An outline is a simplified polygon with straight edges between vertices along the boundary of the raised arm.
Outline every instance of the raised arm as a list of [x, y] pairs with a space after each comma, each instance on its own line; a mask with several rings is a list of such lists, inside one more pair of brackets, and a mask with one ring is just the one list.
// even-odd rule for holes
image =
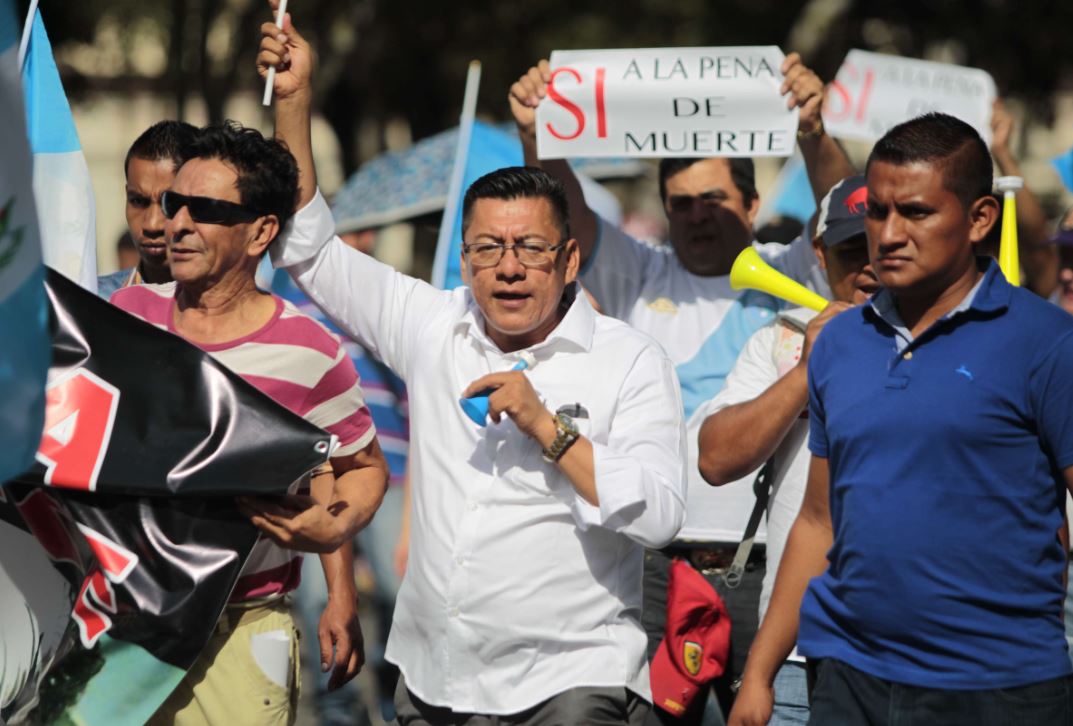
[[298, 163], [301, 189], [297, 211], [284, 232], [269, 247], [274, 266], [287, 268], [299, 287], [351, 337], [361, 343], [404, 379], [408, 373], [407, 361], [412, 348], [418, 344], [423, 324], [443, 310], [452, 295], [405, 275], [349, 247], [334, 234], [335, 224], [327, 203], [318, 192], [310, 138], [312, 59], [312, 49], [298, 34], [288, 15], [282, 32], [270, 23], [263, 24], [258, 66], [264, 76], [269, 67], [276, 67], [275, 84], [276, 136], [288, 146]]
[[[273, 90], [275, 115], [276, 137], [285, 143], [298, 163], [299, 173], [299, 199], [296, 206], [300, 209], [312, 200], [317, 188], [316, 170], [313, 161], [311, 136], [312, 78], [314, 67], [314, 56], [310, 46], [293, 26], [290, 13], [286, 13], [282, 30], [272, 22], [264, 22], [261, 27], [262, 40], [257, 60], [258, 71], [262, 78], [267, 76], [269, 68], [276, 68]], [[268, 0], [274, 16], [278, 9], [279, 0]]]
[[[1024, 187], [1016, 193], [1019, 256], [1027, 287], [1044, 298], [1049, 297], [1058, 284], [1058, 257], [1056, 249], [1047, 243], [1049, 235], [1046, 215], [1028, 184], [1028, 180], [1024, 179]], [[994, 104], [991, 122], [992, 139], [991, 148], [992, 155], [1002, 175], [1025, 177], [1010, 147], [1010, 141], [1014, 128], [1013, 117], [1006, 109], [1002, 100], [998, 98]]]
[[844, 150], [835, 139], [826, 134], [822, 120], [822, 109], [825, 96], [824, 84], [814, 72], [804, 65], [798, 52], [791, 52], [785, 59], [781, 69], [784, 76], [784, 81], [780, 90], [784, 94], [790, 94], [787, 100], [787, 108], [799, 108], [798, 144], [801, 150], [817, 206], [830, 189], [841, 180], [856, 173]]
[[588, 207], [580, 182], [567, 161], [562, 159], [540, 161], [537, 157], [536, 140], [536, 108], [546, 95], [551, 76], [549, 61], [545, 59], [530, 69], [510, 87], [508, 98], [522, 144], [526, 165], [542, 168], [560, 180], [566, 188], [569, 206], [571, 232], [578, 242], [583, 268], [595, 250], [598, 234], [598, 225], [595, 213]]

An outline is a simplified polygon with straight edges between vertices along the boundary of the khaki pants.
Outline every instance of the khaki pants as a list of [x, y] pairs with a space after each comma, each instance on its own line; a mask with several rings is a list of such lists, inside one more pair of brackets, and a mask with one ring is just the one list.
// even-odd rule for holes
[[[266, 604], [233, 604], [226, 608], [214, 633], [184, 679], [149, 721], [152, 726], [289, 726], [295, 722], [300, 687], [298, 634], [286, 600], [281, 598]], [[268, 634], [269, 650], [289, 649], [289, 667], [277, 667], [274, 681], [259, 663], [253, 644], [257, 635]], [[276, 680], [285, 680], [287, 685], [281, 685]]]

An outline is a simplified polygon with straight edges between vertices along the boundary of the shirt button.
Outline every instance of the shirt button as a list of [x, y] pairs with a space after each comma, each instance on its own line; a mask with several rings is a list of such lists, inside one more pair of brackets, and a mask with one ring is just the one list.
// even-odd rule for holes
[[464, 559], [461, 555], [457, 555], [455, 559], [456, 564], [460, 566], [464, 564]]
[[912, 351], [907, 351], [903, 354], [903, 358], [906, 360], [911, 360], [913, 356]]
[[450, 616], [455, 617], [459, 616], [460, 612], [459, 608], [455, 607], [450, 609]]
[[471, 511], [475, 511], [478, 509], [479, 505], [475, 502], [471, 502], [469, 505], [469, 510]]

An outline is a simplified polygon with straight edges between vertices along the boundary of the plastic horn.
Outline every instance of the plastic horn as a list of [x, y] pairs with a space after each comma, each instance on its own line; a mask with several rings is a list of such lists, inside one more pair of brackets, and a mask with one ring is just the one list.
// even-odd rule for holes
[[[462, 398], [459, 402], [464, 413], [479, 426], [486, 426], [489, 405], [488, 398], [494, 389], [487, 389], [467, 398]], [[521, 371], [534, 366], [536, 362], [532, 354], [528, 352], [522, 352], [520, 361], [509, 370], [514, 371]]]
[[765, 292], [796, 305], [820, 312], [829, 303], [826, 299], [769, 266], [752, 247], [746, 247], [738, 256], [733, 264], [730, 274], [730, 282], [732, 289], [737, 290], [748, 288]]
[[1020, 286], [1020, 277], [1016, 207], [1016, 192], [1024, 187], [1024, 182], [1021, 177], [1013, 176], [1003, 176], [995, 179], [995, 190], [1003, 193], [1003, 209], [999, 256], [999, 265], [1007, 281], [1012, 285]]

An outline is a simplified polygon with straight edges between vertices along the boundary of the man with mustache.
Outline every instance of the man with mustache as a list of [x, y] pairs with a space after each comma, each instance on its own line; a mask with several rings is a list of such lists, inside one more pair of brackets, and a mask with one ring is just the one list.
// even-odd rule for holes
[[[669, 226], [669, 245], [654, 247], [638, 242], [598, 217], [587, 206], [575, 175], [564, 160], [538, 160], [536, 154], [536, 108], [547, 93], [551, 68], [543, 59], [510, 87], [509, 100], [528, 164], [540, 166], [561, 180], [570, 194], [572, 219], [582, 258], [582, 282], [607, 314], [623, 320], [655, 338], [672, 357], [680, 382], [689, 448], [687, 461], [688, 489], [686, 522], [672, 547], [646, 552], [644, 621], [649, 638], [648, 654], [651, 659], [665, 633], [668, 575], [673, 558], [686, 559], [704, 573], [723, 596], [734, 625], [731, 631], [731, 664], [714, 685], [724, 713], [733, 701], [733, 688], [757, 626], [757, 608], [764, 571], [764, 529], [760, 530], [748, 567], [739, 588], [722, 587], [756, 500], [749, 480], [742, 480], [714, 490], [697, 473], [697, 432], [701, 422], [695, 410], [718, 393], [748, 337], [773, 320], [780, 303], [762, 292], [731, 290], [728, 273], [739, 252], [753, 243], [753, 224], [760, 207], [751, 158], [667, 158], [659, 163], [659, 190]], [[788, 108], [800, 108], [798, 139], [817, 201], [838, 181], [854, 173], [839, 145], [824, 133], [821, 117], [824, 83], [791, 52], [781, 69]], [[774, 267], [824, 294], [828, 292], [808, 239], [800, 238], [791, 245], [758, 245], [758, 251]], [[700, 714], [691, 712], [683, 717], [665, 717], [665, 723], [699, 723]], [[650, 722], [666, 714], [656, 710]]]
[[[461, 267], [468, 286], [445, 292], [401, 273], [346, 246], [334, 233], [334, 222], [317, 186], [310, 139], [312, 52], [287, 19], [282, 30], [265, 22], [258, 64], [262, 74], [275, 67], [276, 131], [300, 161], [302, 205], [272, 257], [346, 333], [370, 349], [405, 381], [410, 394], [412, 519], [409, 558], [397, 601], [386, 656], [402, 671], [394, 702], [401, 726], [516, 724], [642, 724], [650, 695], [641, 610], [643, 548], [665, 546], [684, 520], [684, 434], [677, 381], [668, 357], [652, 339], [619, 321], [597, 314], [576, 283], [581, 258], [570, 230], [565, 189], [557, 180], [539, 169], [518, 167], [496, 170], [473, 182], [463, 197]], [[486, 396], [488, 416], [465, 414], [461, 400]]]
[[987, 147], [966, 123], [945, 114], [928, 114], [894, 127], [873, 148], [867, 166], [868, 205], [866, 226], [871, 264], [883, 288], [868, 303], [838, 315], [815, 342], [809, 362], [810, 469], [802, 508], [789, 535], [769, 607], [749, 658], [730, 726], [761, 726], [771, 714], [773, 678], [796, 643], [815, 675], [809, 724], [1068, 724], [1073, 685], [1062, 624], [1064, 501], [1073, 481], [1073, 381], [1067, 371], [1073, 355], [1073, 318], [1029, 291], [1008, 284], [995, 261], [975, 254], [999, 216]]

